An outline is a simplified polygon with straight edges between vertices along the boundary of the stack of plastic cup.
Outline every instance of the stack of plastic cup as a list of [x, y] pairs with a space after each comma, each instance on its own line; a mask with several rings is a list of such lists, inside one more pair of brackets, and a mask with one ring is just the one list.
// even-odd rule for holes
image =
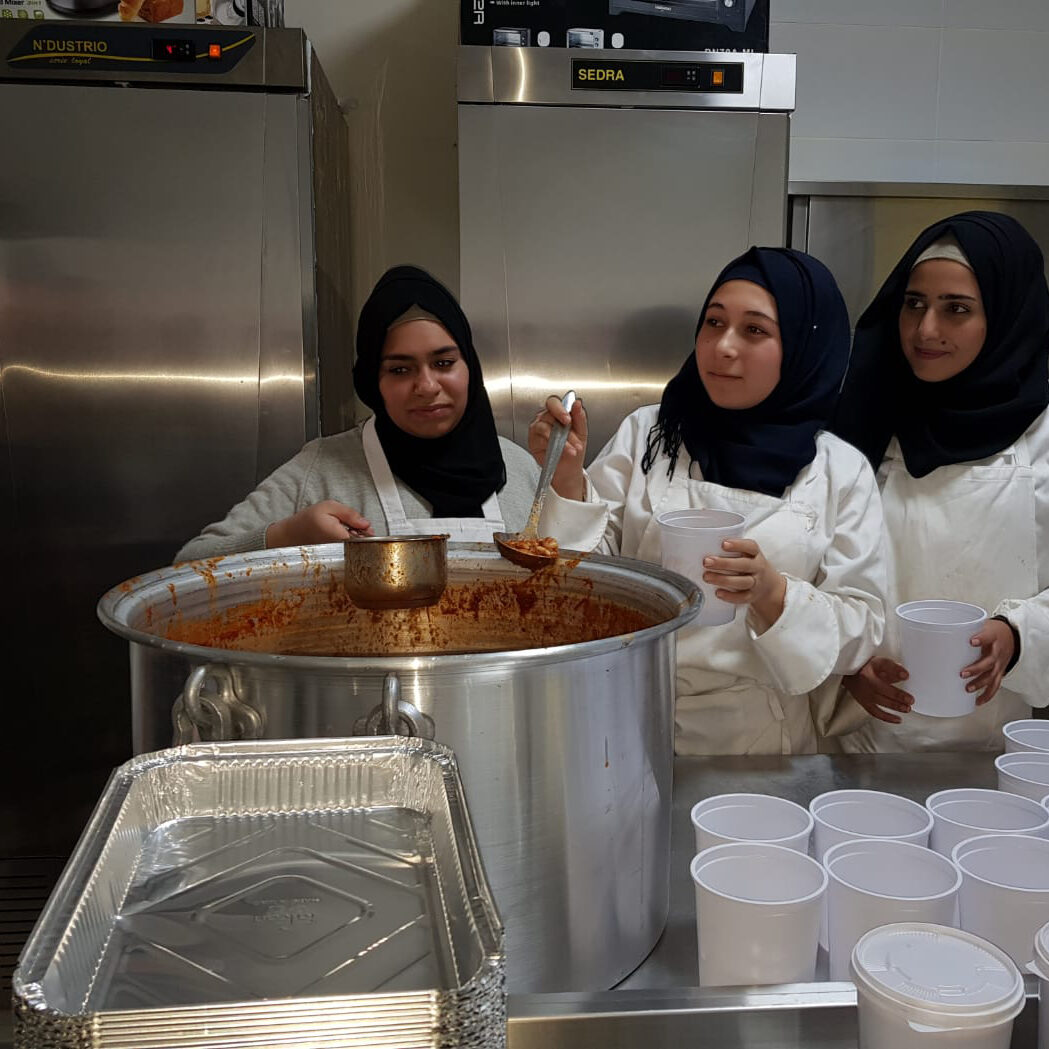
[[971, 639], [981, 628], [988, 614], [980, 607], [962, 601], [924, 600], [902, 603], [896, 610], [901, 646], [901, 661], [909, 673], [904, 688], [914, 698], [913, 711], [924, 715], [938, 717], [955, 717], [967, 715], [975, 710], [977, 694], [966, 691], [969, 681], [960, 676], [962, 670], [978, 659], [979, 653], [971, 644]]
[[850, 963], [850, 975], [857, 988], [860, 1049], [1009, 1049], [1015, 1017], [1024, 1009], [1025, 999], [1023, 977], [1008, 955], [990, 943], [963, 931], [929, 924], [909, 923], [884, 926], [867, 933], [856, 945]]
[[707, 557], [726, 557], [739, 556], [722, 549], [722, 541], [742, 537], [745, 524], [743, 515], [729, 511], [709, 509], [682, 509], [662, 513], [656, 518], [660, 528], [663, 567], [687, 577], [698, 585], [703, 595], [701, 611], [693, 625], [724, 625], [734, 620], [738, 606], [717, 598], [715, 594], [716, 587], [703, 582], [703, 560]]
[[1004, 949], [1022, 969], [1034, 960], [1034, 935], [1049, 919], [1049, 840], [1027, 836], [995, 834], [971, 838], [955, 846], [952, 857], [963, 877], [959, 897], [960, 926]]
[[814, 819], [807, 810], [788, 800], [769, 795], [757, 794], [726, 794], [705, 799], [696, 804], [691, 811], [691, 819], [695, 832], [697, 853], [718, 845], [744, 841], [751, 841], [779, 845], [807, 853]]
[[1049, 753], [1023, 752], [1002, 754], [995, 759], [999, 790], [1024, 796], [1039, 802], [1049, 793]]
[[1042, 719], [1025, 719], [1007, 723], [1003, 729], [1006, 753], [1021, 752], [1030, 752], [1049, 753], [1049, 721]]
[[814, 980], [820, 911], [827, 884], [827, 874], [819, 863], [795, 849], [760, 843], [734, 843], [713, 847], [694, 857], [690, 866], [696, 894], [700, 986], [729, 986], [808, 982]]
[[926, 806], [933, 815], [934, 823], [930, 839], [930, 848], [949, 858], [957, 844], [971, 837], [993, 833], [1025, 834], [1038, 837], [1049, 837], [1049, 813], [1041, 804], [1023, 796], [995, 790], [961, 788], [937, 792], [927, 799]]
[[[932, 816], [924, 806], [896, 795], [871, 790], [838, 790], [819, 795], [810, 802], [809, 808], [814, 818], [814, 856], [822, 862], [828, 849], [837, 844], [862, 838], [881, 838], [908, 842], [927, 847], [933, 823]], [[828, 949], [826, 908], [824, 908], [820, 933], [820, 945]]]
[[950, 859], [917, 845], [891, 840], [864, 839], [840, 844], [826, 852], [824, 864], [829, 876], [828, 893], [828, 932], [831, 981], [849, 980], [849, 961], [856, 943], [865, 933], [880, 926], [902, 922], [918, 922], [954, 926], [961, 875]]

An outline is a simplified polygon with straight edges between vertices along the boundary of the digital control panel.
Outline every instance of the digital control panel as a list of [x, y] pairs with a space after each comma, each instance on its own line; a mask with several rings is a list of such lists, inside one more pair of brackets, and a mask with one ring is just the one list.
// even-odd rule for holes
[[744, 88], [744, 67], [742, 63], [726, 62], [679, 62], [596, 60], [577, 59], [572, 62], [572, 90], [683, 91], [730, 93], [742, 93]]

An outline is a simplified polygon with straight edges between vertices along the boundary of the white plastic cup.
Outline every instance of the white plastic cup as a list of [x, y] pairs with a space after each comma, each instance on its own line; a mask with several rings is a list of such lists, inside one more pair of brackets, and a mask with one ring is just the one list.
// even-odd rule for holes
[[1029, 970], [1039, 978], [1039, 1020], [1038, 1049], [1049, 1049], [1049, 924], [1045, 924], [1035, 936], [1035, 958]]
[[1009, 1049], [1014, 1020], [1026, 1006], [1022, 974], [1006, 954], [992, 944], [959, 930], [923, 923], [903, 923], [871, 930], [856, 945], [850, 963], [850, 975], [857, 988], [859, 1049]]
[[[836, 844], [863, 838], [880, 838], [903, 841], [927, 847], [933, 822], [931, 815], [924, 806], [894, 794], [869, 790], [847, 789], [823, 793], [810, 802], [809, 808], [814, 818], [813, 853], [816, 859], [822, 862], [827, 851]], [[826, 906], [824, 906], [820, 931], [820, 944], [825, 950], [829, 949]]]
[[1049, 753], [1049, 720], [1039, 719], [1024, 719], [1008, 723], [1003, 728], [1006, 753], [1025, 752], [1034, 752]]
[[913, 712], [935, 717], [960, 717], [975, 711], [978, 693], [965, 691], [970, 680], [961, 678], [961, 671], [979, 658], [979, 650], [972, 646], [971, 639], [980, 630], [987, 618], [987, 613], [980, 607], [964, 602], [941, 600], [923, 600], [903, 603], [896, 608], [901, 646], [901, 660], [908, 673], [908, 679], [899, 686], [913, 696]]
[[791, 801], [770, 795], [737, 793], [715, 796], [700, 801], [691, 809], [691, 819], [695, 833], [697, 853], [719, 845], [745, 841], [761, 842], [790, 848], [807, 854], [814, 820], [808, 810]]
[[820, 909], [827, 887], [827, 873], [814, 859], [793, 849], [761, 843], [734, 843], [713, 847], [694, 857], [690, 868], [696, 891], [699, 973], [700, 986], [746, 986], [813, 981], [815, 974]]
[[662, 513], [657, 518], [661, 535], [662, 566], [689, 578], [700, 587], [703, 597], [701, 612], [694, 621], [695, 625], [724, 625], [734, 620], [738, 606], [715, 597], [716, 587], [703, 582], [703, 559], [709, 556], [718, 557], [740, 556], [721, 549], [723, 540], [741, 538], [746, 521], [743, 515], [730, 511], [700, 508], [675, 510]]
[[930, 838], [930, 848], [949, 858], [957, 844], [972, 837], [990, 833], [1024, 834], [1039, 837], [1049, 837], [1049, 812], [1040, 804], [1026, 797], [995, 790], [962, 788], [936, 792], [927, 799], [926, 806], [933, 815], [934, 823]]
[[902, 922], [923, 922], [946, 926], [954, 926], [961, 875], [950, 859], [917, 845], [900, 841], [862, 839], [833, 846], [823, 859], [829, 878], [827, 898], [830, 978], [833, 982], [849, 980], [849, 962], [855, 945], [865, 933], [880, 926]]
[[999, 790], [1041, 801], [1049, 791], [1049, 755], [1032, 752], [1016, 752], [1001, 755], [995, 759]]
[[952, 859], [963, 875], [959, 897], [960, 927], [990, 941], [1006, 951], [1021, 968], [1025, 970], [1034, 957], [1034, 935], [1049, 919], [1049, 840], [1021, 835], [993, 834], [968, 839], [953, 848]]

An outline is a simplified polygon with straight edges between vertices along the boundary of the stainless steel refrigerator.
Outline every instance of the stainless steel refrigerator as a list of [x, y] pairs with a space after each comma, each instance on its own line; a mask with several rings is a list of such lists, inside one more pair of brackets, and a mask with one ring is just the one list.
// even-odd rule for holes
[[333, 95], [301, 31], [8, 21], [0, 24], [0, 512], [5, 785], [0, 807], [0, 985], [112, 767], [132, 754], [127, 650], [95, 620], [95, 602], [104, 591], [124, 578], [170, 561], [183, 542], [218, 517], [310, 438], [351, 424], [347, 135]]
[[696, 321], [705, 293], [724, 264], [752, 244], [786, 244], [789, 125], [795, 97], [795, 57], [786, 55], [463, 46], [459, 52], [458, 93], [461, 299], [472, 324], [500, 431], [524, 444], [529, 422], [547, 394], [574, 387], [590, 407], [590, 455], [597, 452], [625, 415], [638, 406], [655, 401], [693, 346]]

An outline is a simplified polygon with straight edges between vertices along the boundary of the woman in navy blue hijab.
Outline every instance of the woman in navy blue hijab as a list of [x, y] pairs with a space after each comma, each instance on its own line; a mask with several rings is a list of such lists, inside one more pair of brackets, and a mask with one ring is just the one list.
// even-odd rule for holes
[[[873, 471], [861, 453], [825, 431], [848, 360], [849, 328], [845, 305], [830, 273], [815, 258], [787, 249], [753, 248], [724, 268], [703, 304], [691, 352], [656, 404], [632, 413], [585, 473], [580, 454], [568, 456], [559, 469], [544, 526], [567, 546], [605, 551], [660, 563], [664, 553], [662, 515], [675, 510], [727, 511], [743, 517], [742, 535], [678, 568], [706, 587], [707, 612], [678, 634], [676, 746], [679, 753], [802, 753], [815, 751], [825, 695], [832, 710], [840, 676], [861, 667], [881, 640], [884, 621], [881, 512]], [[554, 408], [551, 402], [531, 427], [530, 448], [541, 460]], [[573, 420], [577, 438], [585, 438], [585, 419], [578, 411]]]

